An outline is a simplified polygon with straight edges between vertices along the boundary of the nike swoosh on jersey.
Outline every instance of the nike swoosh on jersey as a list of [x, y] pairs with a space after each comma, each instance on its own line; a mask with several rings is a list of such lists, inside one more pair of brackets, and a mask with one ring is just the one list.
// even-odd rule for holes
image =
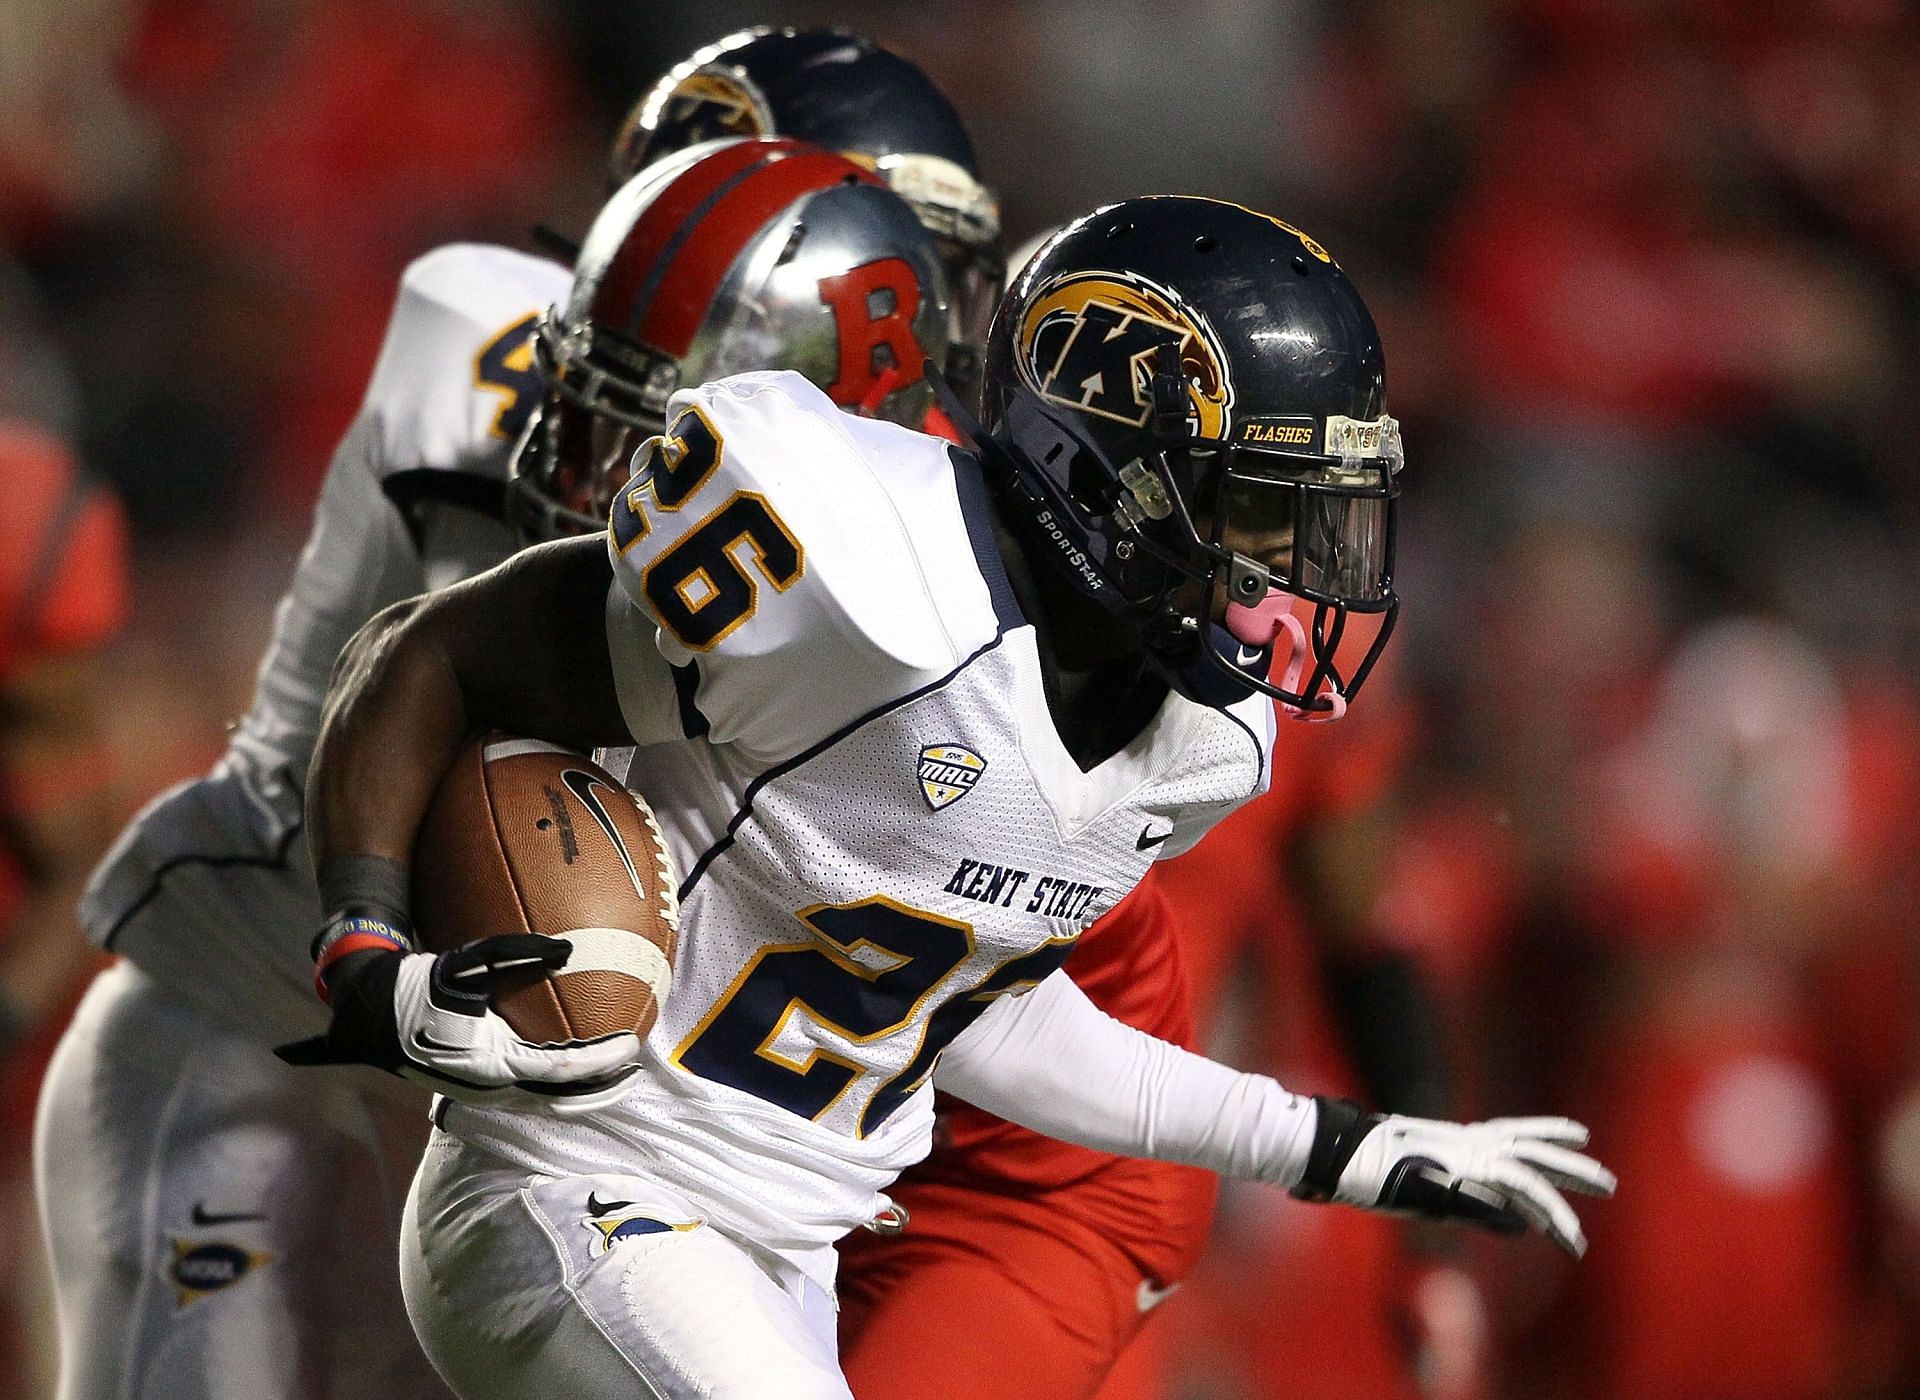
[[590, 1191], [587, 1206], [589, 1214], [595, 1216], [603, 1216], [612, 1212], [632, 1206], [635, 1202], [631, 1200], [618, 1200], [611, 1202], [600, 1202], [595, 1193]]
[[202, 1202], [194, 1202], [190, 1212], [192, 1225], [203, 1227], [234, 1223], [263, 1221], [267, 1218], [262, 1214], [246, 1212], [230, 1213], [215, 1213], [207, 1211]]
[[586, 808], [611, 841], [637, 893], [644, 900], [649, 897], [623, 839], [611, 817], [592, 790], [595, 786], [606, 787], [605, 782], [582, 770], [568, 769], [561, 774], [561, 781]]
[[1136, 850], [1141, 851], [1149, 850], [1157, 847], [1164, 843], [1172, 834], [1173, 827], [1154, 835], [1150, 825], [1143, 828], [1136, 841]]
[[1235, 664], [1242, 669], [1249, 667], [1260, 661], [1264, 653], [1261, 649], [1251, 649], [1242, 644], [1238, 649], [1235, 660]]
[[1152, 1279], [1143, 1277], [1138, 1287], [1136, 1298], [1138, 1309], [1141, 1313], [1146, 1313], [1156, 1307], [1180, 1289], [1180, 1282], [1162, 1286]]

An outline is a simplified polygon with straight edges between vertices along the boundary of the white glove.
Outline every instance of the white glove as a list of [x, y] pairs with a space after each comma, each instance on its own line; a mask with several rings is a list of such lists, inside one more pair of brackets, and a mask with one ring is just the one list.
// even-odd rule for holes
[[492, 992], [563, 967], [573, 949], [564, 938], [522, 934], [485, 938], [446, 954], [384, 952], [355, 955], [366, 960], [332, 988], [333, 1020], [326, 1035], [277, 1048], [280, 1058], [295, 1065], [366, 1063], [401, 1075], [457, 1100], [475, 1104], [542, 1104], [563, 1115], [591, 1112], [624, 1098], [640, 1058], [639, 1038], [630, 1031], [579, 1041], [538, 1045], [523, 1039], [489, 1006]]
[[1587, 1144], [1589, 1133], [1582, 1124], [1558, 1117], [1504, 1118], [1466, 1124], [1367, 1113], [1349, 1101], [1317, 1098], [1318, 1118], [1306, 1173], [1292, 1194], [1308, 1200], [1333, 1200], [1363, 1208], [1471, 1223], [1509, 1234], [1533, 1227], [1578, 1258], [1587, 1245], [1575, 1212], [1561, 1191], [1611, 1197], [1617, 1185], [1614, 1175], [1594, 1159], [1574, 1150]]

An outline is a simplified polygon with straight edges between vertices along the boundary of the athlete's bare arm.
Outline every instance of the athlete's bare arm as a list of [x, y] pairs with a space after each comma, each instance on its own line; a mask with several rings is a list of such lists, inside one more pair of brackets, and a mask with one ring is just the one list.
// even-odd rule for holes
[[343, 650], [328, 697], [310, 774], [308, 816], [316, 870], [341, 856], [379, 856], [405, 865], [438, 782], [468, 740], [490, 728], [542, 738], [582, 750], [631, 743], [616, 697], [603, 620], [611, 574], [603, 536], [564, 540], [524, 551], [500, 567], [437, 593], [393, 606], [372, 619]]
[[487, 1003], [491, 994], [517, 978], [563, 966], [574, 950], [565, 939], [526, 935], [483, 936], [444, 956], [416, 952], [408, 935], [409, 856], [439, 781], [471, 737], [495, 727], [584, 749], [626, 742], [604, 630], [610, 571], [602, 538], [584, 537], [527, 551], [483, 575], [385, 611], [366, 625], [344, 649], [326, 702], [309, 782], [307, 809], [318, 880], [328, 920], [315, 944], [316, 969], [334, 1014], [326, 1034], [275, 1048], [283, 1060], [296, 1065], [371, 1064], [481, 1103], [529, 1090], [581, 1112], [616, 1099], [639, 1061], [639, 1045], [632, 1031], [557, 1045], [524, 1041]]

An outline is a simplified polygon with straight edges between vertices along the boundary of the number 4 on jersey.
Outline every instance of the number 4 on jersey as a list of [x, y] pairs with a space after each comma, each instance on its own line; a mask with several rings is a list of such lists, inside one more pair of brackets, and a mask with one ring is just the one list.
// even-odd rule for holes
[[501, 396], [502, 401], [488, 430], [493, 437], [513, 441], [521, 435], [544, 387], [533, 357], [532, 332], [539, 313], [528, 313], [500, 331], [476, 354], [473, 373], [476, 387]]

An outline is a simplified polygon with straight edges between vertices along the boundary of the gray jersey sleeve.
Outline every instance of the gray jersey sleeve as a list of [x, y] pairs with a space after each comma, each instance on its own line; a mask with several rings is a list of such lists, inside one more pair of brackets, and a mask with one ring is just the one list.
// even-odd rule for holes
[[257, 766], [290, 768], [297, 784], [303, 783], [333, 662], [348, 639], [372, 616], [391, 603], [421, 593], [427, 586], [427, 567], [399, 510], [382, 490], [381, 426], [363, 413], [340, 444], [324, 484], [311, 531], [289, 587], [278, 603], [272, 637], [259, 670], [254, 704], [232, 740], [232, 751]]

